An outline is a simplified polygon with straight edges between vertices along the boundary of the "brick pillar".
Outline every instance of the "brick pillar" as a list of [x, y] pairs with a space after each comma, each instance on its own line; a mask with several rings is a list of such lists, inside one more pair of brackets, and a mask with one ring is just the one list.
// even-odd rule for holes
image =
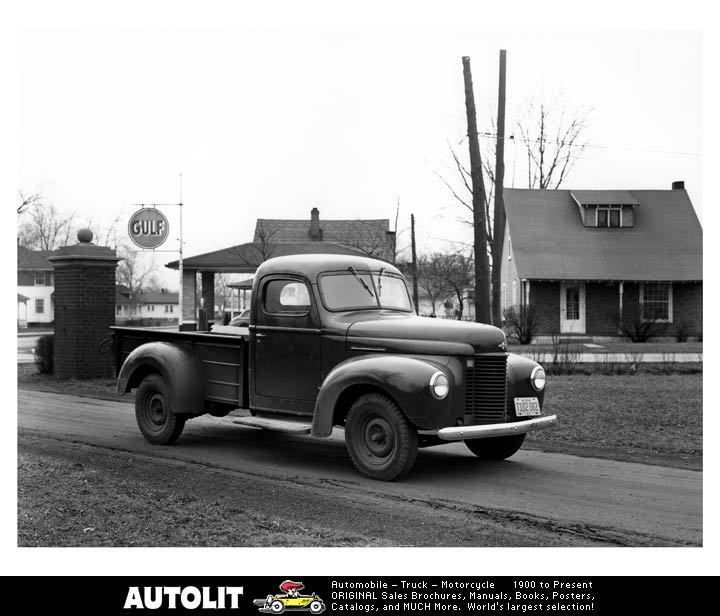
[[197, 328], [197, 301], [198, 303], [196, 279], [197, 271], [193, 270], [184, 269], [182, 282], [183, 286], [183, 304], [182, 309], [183, 325], [182, 329], [186, 331], [195, 331]]
[[48, 258], [54, 268], [54, 303], [55, 309], [54, 368], [55, 376], [60, 379], [113, 377], [114, 371], [113, 354], [99, 352], [99, 346], [109, 333], [109, 327], [115, 324], [115, 270], [119, 259], [113, 249], [94, 245], [92, 241], [93, 234], [90, 230], [84, 229], [78, 232], [79, 244], [60, 248], [54, 256]]
[[202, 272], [201, 276], [202, 298], [202, 306], [205, 312], [207, 330], [209, 331], [212, 323], [214, 323], [214, 292], [215, 272]]

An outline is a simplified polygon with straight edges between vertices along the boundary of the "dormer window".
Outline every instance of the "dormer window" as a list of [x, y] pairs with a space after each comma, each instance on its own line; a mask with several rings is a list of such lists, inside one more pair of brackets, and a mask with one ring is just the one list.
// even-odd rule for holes
[[622, 227], [622, 207], [596, 207], [596, 227]]

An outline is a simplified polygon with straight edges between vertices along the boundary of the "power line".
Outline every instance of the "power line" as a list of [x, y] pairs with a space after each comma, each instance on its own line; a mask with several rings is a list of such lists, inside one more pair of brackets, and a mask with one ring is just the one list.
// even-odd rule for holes
[[[692, 152], [686, 152], [658, 150], [634, 148], [619, 146], [607, 146], [607, 145], [568, 143], [560, 142], [563, 147], [589, 148], [609, 150], [619, 150], [639, 152], [654, 153], [672, 155], [694, 156], [699, 157], [703, 155]], [[541, 143], [542, 141], [538, 139], [532, 139], [520, 138], [516, 140], [514, 135], [504, 138], [505, 141], [512, 141], [514, 142], [521, 141], [525, 143]], [[497, 134], [486, 132], [479, 132], [479, 136], [487, 138], [497, 139]], [[546, 139], [544, 143], [552, 143], [551, 139]], [[460, 143], [465, 139], [463, 138]]]

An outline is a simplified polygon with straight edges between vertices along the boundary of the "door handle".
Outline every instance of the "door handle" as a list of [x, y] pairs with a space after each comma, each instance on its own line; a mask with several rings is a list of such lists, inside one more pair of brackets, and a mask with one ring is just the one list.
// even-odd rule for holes
[[256, 333], [256, 338], [266, 338], [267, 335], [262, 333]]

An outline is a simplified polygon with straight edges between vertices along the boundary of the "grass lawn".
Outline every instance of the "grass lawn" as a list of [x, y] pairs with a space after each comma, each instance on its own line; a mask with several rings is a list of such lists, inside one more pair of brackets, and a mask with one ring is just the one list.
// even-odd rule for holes
[[[634, 343], [630, 341], [598, 343], [602, 348], [587, 347], [582, 344], [569, 343], [570, 349], [588, 353], [626, 353], [630, 354], [647, 353], [703, 353], [703, 342], [687, 342], [683, 343], [673, 342], [656, 342]], [[528, 354], [537, 351], [553, 351], [553, 344], [537, 344], [521, 345], [509, 342], [507, 349], [511, 352]], [[560, 345], [564, 348], [566, 344]]]
[[577, 375], [549, 376], [548, 381], [545, 410], [558, 415], [558, 424], [552, 428], [529, 435], [525, 446], [549, 451], [700, 469], [702, 465], [702, 374], [679, 374], [663, 375], [641, 373], [637, 375]]
[[[545, 411], [559, 415], [558, 424], [552, 428], [528, 435], [525, 448], [611, 459], [698, 469], [702, 468], [702, 374], [650, 374], [642, 371], [636, 375], [607, 375], [595, 374], [549, 375]], [[122, 399], [115, 392], [115, 379], [105, 379], [58, 381], [51, 376], [38, 374], [33, 364], [18, 365], [18, 386], [22, 388], [114, 400]], [[133, 402], [133, 395], [124, 395], [123, 401]]]

